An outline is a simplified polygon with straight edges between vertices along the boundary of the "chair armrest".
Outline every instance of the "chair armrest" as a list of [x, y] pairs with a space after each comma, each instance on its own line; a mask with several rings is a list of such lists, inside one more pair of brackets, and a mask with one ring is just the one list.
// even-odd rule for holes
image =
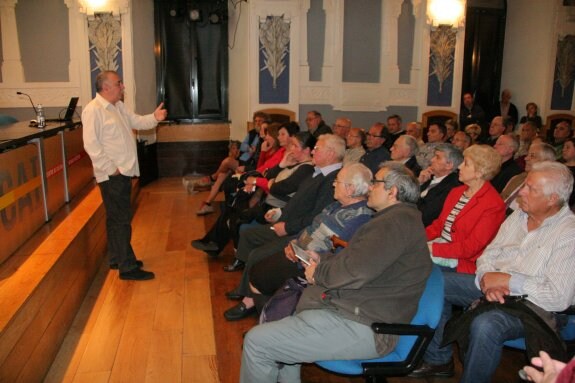
[[435, 330], [426, 325], [399, 324], [377, 323], [373, 323], [371, 326], [373, 331], [378, 334], [401, 335], [409, 335], [418, 336], [427, 335]]
[[559, 314], [574, 315], [575, 315], [575, 305], [571, 305], [573, 306], [570, 306], [566, 309], [564, 311], [558, 312]]

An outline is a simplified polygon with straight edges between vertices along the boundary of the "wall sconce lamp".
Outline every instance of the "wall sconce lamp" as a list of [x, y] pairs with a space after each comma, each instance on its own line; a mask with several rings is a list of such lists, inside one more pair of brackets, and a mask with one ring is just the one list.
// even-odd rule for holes
[[464, 25], [465, 15], [466, 0], [428, 0], [427, 5], [427, 14], [430, 26], [449, 26], [455, 28]]

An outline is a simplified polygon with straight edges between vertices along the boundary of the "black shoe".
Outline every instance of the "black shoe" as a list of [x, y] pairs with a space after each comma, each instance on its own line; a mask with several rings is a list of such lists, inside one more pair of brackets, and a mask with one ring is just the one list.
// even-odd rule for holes
[[226, 297], [231, 300], [239, 300], [243, 299], [244, 296], [240, 294], [234, 289], [234, 290], [225, 293], [225, 295]]
[[432, 365], [424, 362], [417, 368], [411, 372], [408, 376], [415, 378], [422, 378], [431, 377], [448, 378], [454, 376], [454, 364], [452, 359], [451, 361], [445, 364], [439, 365]]
[[256, 313], [256, 307], [247, 308], [242, 301], [235, 306], [229, 309], [224, 312], [224, 317], [229, 321], [235, 321], [243, 319], [255, 313]]
[[135, 280], [139, 281], [146, 280], [150, 280], [155, 278], [155, 274], [153, 272], [149, 272], [141, 269], [137, 268], [127, 272], [120, 273], [120, 276], [119, 276], [121, 280]]
[[[119, 267], [117, 263], [113, 263], [115, 264], [110, 264], [109, 267], [112, 270], [117, 270]], [[136, 260], [136, 264], [138, 268], [142, 268], [144, 264], [143, 263], [141, 260]]]
[[198, 240], [193, 240], [190, 245], [196, 249], [204, 251], [219, 251], [218, 246], [215, 242], [211, 241], [206, 242], [206, 241], [200, 239]]
[[224, 271], [229, 272], [239, 271], [244, 269], [245, 265], [245, 262], [235, 258], [233, 263], [229, 265], [223, 267]]

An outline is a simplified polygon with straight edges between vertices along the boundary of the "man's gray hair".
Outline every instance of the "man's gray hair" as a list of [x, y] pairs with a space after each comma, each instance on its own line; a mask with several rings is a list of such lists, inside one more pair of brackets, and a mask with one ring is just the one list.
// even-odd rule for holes
[[503, 135], [510, 138], [510, 145], [513, 151], [513, 153], [516, 153], [518, 150], [520, 146], [520, 142], [518, 136], [517, 136], [514, 134], [508, 133], [510, 134], [505, 134]]
[[538, 160], [539, 162], [546, 161], [555, 161], [556, 157], [556, 155], [554, 147], [549, 144], [545, 143], [536, 143], [532, 144], [532, 148], [539, 149], [539, 153]]
[[458, 168], [463, 161], [463, 156], [462, 151], [458, 148], [451, 144], [443, 143], [436, 146], [435, 151], [439, 151], [445, 154], [446, 160], [453, 165], [452, 173], [458, 170]]
[[534, 163], [530, 172], [536, 172], [541, 173], [545, 181], [542, 183], [544, 196], [550, 196], [555, 193], [558, 197], [558, 206], [561, 207], [568, 201], [572, 192], [574, 180], [573, 175], [567, 166], [561, 163], [554, 161], [544, 161], [542, 162]]
[[98, 74], [96, 78], [95, 84], [95, 88], [97, 92], [101, 92], [103, 90], [103, 86], [104, 82], [108, 79], [108, 75], [113, 73], [115, 74], [118, 72], [108, 70], [107, 71], [103, 71]]
[[414, 175], [413, 172], [400, 162], [390, 161], [386, 161], [380, 165], [380, 169], [386, 169], [387, 173], [383, 179], [385, 189], [389, 190], [394, 186], [398, 189], [397, 198], [398, 201], [402, 202], [417, 203], [420, 196], [420, 186], [418, 180]]
[[339, 162], [343, 162], [342, 161], [345, 155], [346, 148], [346, 144], [345, 140], [341, 137], [334, 134], [324, 134], [319, 136], [318, 140], [324, 140], [326, 146], [334, 151]]
[[373, 177], [371, 170], [364, 165], [360, 163], [353, 163], [343, 167], [342, 170], [346, 170], [346, 176], [343, 181], [353, 186], [355, 191], [351, 197], [358, 197], [367, 196], [371, 180]]
[[410, 156], [410, 157], [418, 154], [419, 148], [417, 141], [414, 137], [413, 137], [409, 135], [405, 134], [401, 137], [404, 137], [405, 143], [409, 150]]

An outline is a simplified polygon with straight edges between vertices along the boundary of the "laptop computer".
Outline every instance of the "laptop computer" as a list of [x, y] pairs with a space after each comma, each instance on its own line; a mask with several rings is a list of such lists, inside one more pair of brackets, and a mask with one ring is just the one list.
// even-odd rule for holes
[[45, 120], [48, 122], [63, 122], [72, 121], [74, 116], [78, 101], [79, 101], [79, 97], [72, 97], [66, 110], [65, 116], [63, 118], [47, 119]]

